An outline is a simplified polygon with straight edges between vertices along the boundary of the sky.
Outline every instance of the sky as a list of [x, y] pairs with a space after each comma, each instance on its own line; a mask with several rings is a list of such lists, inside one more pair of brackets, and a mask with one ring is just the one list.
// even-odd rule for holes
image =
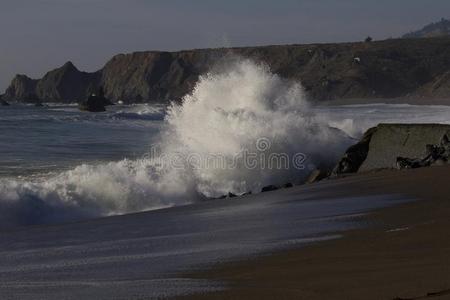
[[418, 29], [431, 22], [450, 17], [450, 1], [446, 0], [251, 0], [35, 0], [0, 0], [0, 93], [6, 88], [15, 74], [26, 74], [34, 78], [40, 78], [48, 71], [62, 65], [70, 60], [80, 69], [86, 71], [97, 71], [115, 54], [147, 50], [175, 50], [210, 47], [245, 46], [276, 44], [296, 44], [322, 42], [360, 41], [369, 35], [376, 39], [382, 39], [399, 36], [410, 31]]

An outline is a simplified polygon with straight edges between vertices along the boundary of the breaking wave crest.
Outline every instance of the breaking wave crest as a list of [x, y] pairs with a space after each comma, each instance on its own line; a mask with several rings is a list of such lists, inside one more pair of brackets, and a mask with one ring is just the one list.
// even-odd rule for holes
[[[268, 67], [245, 59], [233, 59], [231, 63], [223, 64], [200, 78], [193, 92], [185, 97], [181, 104], [174, 104], [168, 108], [160, 138], [159, 150], [163, 155], [185, 159], [182, 166], [161, 165], [159, 159], [153, 155], [139, 160], [125, 160], [98, 165], [83, 165], [49, 178], [38, 180], [25, 180], [9, 179], [0, 181], [0, 218], [4, 224], [34, 224], [65, 221], [128, 213], [179, 205], [195, 202], [203, 196], [216, 197], [230, 192], [238, 194], [250, 191], [258, 192], [265, 185], [301, 181], [314, 167], [333, 164], [351, 141], [344, 133], [317, 119], [312, 112], [299, 83], [286, 81], [271, 73]], [[299, 153], [305, 154], [304, 168], [268, 168], [261, 159], [251, 169], [241, 161], [233, 168], [219, 168], [207, 164], [200, 167], [190, 164], [188, 158], [194, 154], [198, 156], [219, 155], [229, 160], [244, 150], [261, 154], [282, 153], [292, 157]], [[268, 143], [263, 149], [258, 148], [258, 142], [262, 139]]]
[[140, 105], [130, 106], [132, 107], [125, 110], [121, 110], [112, 114], [111, 118], [114, 119], [137, 120], [145, 120], [154, 121], [163, 120], [165, 115], [164, 108], [163, 106], [153, 106], [142, 104], [144, 105]]

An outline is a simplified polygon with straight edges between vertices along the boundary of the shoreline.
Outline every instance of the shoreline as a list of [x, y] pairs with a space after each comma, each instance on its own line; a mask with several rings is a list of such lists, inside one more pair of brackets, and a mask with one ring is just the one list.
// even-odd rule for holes
[[337, 194], [372, 194], [398, 193], [413, 197], [419, 200], [396, 206], [375, 210], [364, 218], [368, 228], [353, 230], [344, 233], [342, 239], [319, 242], [296, 249], [282, 251], [248, 260], [220, 265], [208, 270], [191, 274], [185, 274], [186, 278], [205, 279], [224, 282], [229, 288], [223, 291], [179, 297], [176, 299], [421, 299], [450, 297], [450, 232], [446, 229], [450, 228], [450, 186], [447, 179], [450, 174], [450, 166], [445, 166], [401, 171], [391, 171], [387, 170], [336, 179]]
[[[450, 106], [450, 98], [422, 97], [401, 97], [391, 98], [387, 97], [381, 98], [373, 97], [375, 98], [343, 98], [332, 100], [325, 100], [309, 99], [309, 102], [315, 106], [341, 106], [364, 105], [401, 105], [424, 106]], [[166, 106], [171, 105], [164, 102], [133, 102], [124, 104], [116, 103], [113, 105], [124, 106], [148, 105], [157, 106]], [[43, 105], [51, 108], [53, 106], [77, 106], [79, 102], [42, 102]], [[18, 107], [24, 106], [29, 107], [34, 107], [36, 106], [32, 103], [15, 100], [13, 101], [9, 101], [9, 106]]]
[[322, 101], [313, 101], [311, 102], [317, 105], [330, 106], [340, 106], [363, 105], [401, 105], [424, 106], [450, 106], [450, 98], [421, 97], [399, 97], [395, 98], [353, 98], [341, 99]]

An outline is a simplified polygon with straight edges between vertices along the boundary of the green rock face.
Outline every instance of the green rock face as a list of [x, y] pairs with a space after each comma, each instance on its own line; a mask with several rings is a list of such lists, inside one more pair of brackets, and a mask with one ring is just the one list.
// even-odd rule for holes
[[417, 158], [426, 157], [427, 145], [439, 145], [445, 135], [450, 135], [450, 125], [428, 124], [380, 124], [370, 140], [369, 149], [367, 157], [357, 172], [363, 172], [372, 170], [386, 168], [396, 168], [397, 157]]
[[[381, 124], [376, 127], [370, 129], [366, 132], [361, 141], [349, 148], [334, 169], [331, 176], [353, 173], [367, 172], [379, 169], [399, 169], [398, 162], [399, 158], [409, 160], [416, 160], [427, 165], [434, 165], [440, 163], [447, 163], [448, 159], [448, 139], [450, 136], [450, 125], [434, 124]], [[442, 145], [445, 140], [445, 147], [444, 160], [437, 158], [432, 158], [429, 151]]]

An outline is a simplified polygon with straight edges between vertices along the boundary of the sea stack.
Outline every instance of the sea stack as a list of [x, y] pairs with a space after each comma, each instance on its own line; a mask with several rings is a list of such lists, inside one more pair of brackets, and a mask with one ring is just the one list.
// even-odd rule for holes
[[0, 95], [0, 106], [9, 106], [9, 103], [3, 99], [3, 95]]
[[102, 112], [106, 111], [106, 110], [105, 106], [110, 105], [112, 105], [111, 101], [108, 100], [104, 95], [103, 88], [100, 87], [98, 93], [93, 93], [90, 95], [86, 101], [79, 103], [79, 109], [83, 111], [96, 112]]

